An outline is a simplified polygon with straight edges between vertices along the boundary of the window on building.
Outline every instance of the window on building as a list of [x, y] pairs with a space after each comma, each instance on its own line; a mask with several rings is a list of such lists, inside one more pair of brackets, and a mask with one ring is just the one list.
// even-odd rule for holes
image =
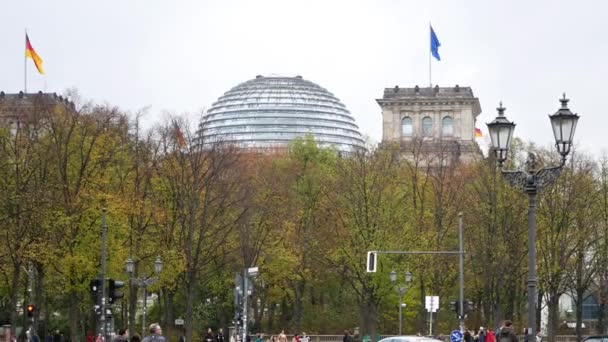
[[427, 116], [422, 119], [422, 127], [423, 135], [426, 136], [432, 136], [433, 132], [433, 125], [432, 118]]
[[599, 313], [599, 306], [595, 296], [591, 295], [590, 295], [583, 300], [583, 320], [593, 320], [598, 319]]
[[453, 125], [453, 118], [449, 116], [447, 116], [442, 119], [442, 136], [453, 136], [453, 130], [454, 132]]
[[412, 119], [409, 117], [404, 117], [401, 122], [402, 134], [404, 136], [411, 136], [413, 132], [412, 123]]

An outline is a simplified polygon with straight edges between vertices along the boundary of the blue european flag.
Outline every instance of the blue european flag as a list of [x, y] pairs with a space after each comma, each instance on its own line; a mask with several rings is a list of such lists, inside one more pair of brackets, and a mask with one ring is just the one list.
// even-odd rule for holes
[[430, 46], [432, 55], [439, 61], [441, 60], [438, 50], [438, 49], [441, 45], [431, 25], [430, 27]]

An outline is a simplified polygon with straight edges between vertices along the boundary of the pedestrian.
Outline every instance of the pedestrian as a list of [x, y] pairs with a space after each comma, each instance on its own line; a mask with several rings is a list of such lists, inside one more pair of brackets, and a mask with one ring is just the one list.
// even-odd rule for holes
[[344, 331], [343, 342], [353, 342], [353, 339], [351, 335], [350, 334], [349, 330], [346, 330]]
[[307, 336], [306, 332], [302, 332], [301, 342], [310, 342], [310, 340], [309, 336]]
[[473, 337], [469, 330], [466, 330], [463, 337], [464, 342], [474, 342], [473, 339]]
[[497, 339], [497, 342], [519, 342], [518, 338], [514, 332], [513, 331], [512, 322], [509, 320], [505, 320], [502, 327], [501, 326], [500, 332]]
[[130, 342], [141, 342], [141, 337], [137, 334], [135, 334], [131, 337]]
[[263, 335], [261, 333], [257, 333], [256, 336], [255, 342], [264, 342]]
[[146, 336], [142, 341], [143, 342], [167, 342], [166, 338], [162, 335], [162, 329], [158, 323], [154, 323], [149, 326], [149, 331], [150, 335]]
[[208, 328], [207, 332], [203, 339], [203, 342], [214, 342], [214, 337], [211, 328]]
[[236, 332], [234, 332], [230, 338], [230, 342], [238, 342], [238, 336]]
[[301, 342], [300, 337], [298, 333], [296, 333], [293, 338], [292, 341], [293, 342]]
[[480, 342], [486, 342], [486, 332], [483, 326], [480, 326], [477, 337], [477, 341]]
[[128, 342], [128, 329], [122, 328], [123, 329], [119, 329], [117, 336], [115, 337], [113, 341], [116, 342]]
[[278, 342], [287, 342], [287, 337], [284, 331], [285, 330], [281, 330], [281, 334], [280, 332], [278, 339]]
[[489, 329], [486, 335], [486, 342], [496, 342], [495, 335], [494, 331], [491, 329]]
[[216, 341], [219, 342], [224, 342], [225, 339], [222, 328], [219, 328], [216, 338]]

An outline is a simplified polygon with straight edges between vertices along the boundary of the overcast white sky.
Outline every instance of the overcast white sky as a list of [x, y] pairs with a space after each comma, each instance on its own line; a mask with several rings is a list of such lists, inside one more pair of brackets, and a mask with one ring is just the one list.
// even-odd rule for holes
[[32, 1], [4, 1], [0, 7], [0, 89], [8, 93], [22, 91], [24, 68], [24, 30], [27, 26], [32, 45], [44, 61], [46, 76], [37, 76], [32, 62], [28, 61], [28, 91], [62, 92], [73, 87], [86, 99], [114, 104], [131, 112], [149, 106], [148, 122], [161, 121], [164, 111], [194, 115], [232, 87], [259, 74], [301, 75], [334, 93], [351, 111], [363, 134], [376, 141], [381, 139], [381, 111], [374, 99], [381, 97], [385, 87], [428, 86], [429, 20], [441, 41], [441, 62], [433, 62], [433, 83], [442, 86], [471, 86], [481, 103], [483, 113], [476, 122], [487, 137], [486, 123], [496, 116], [495, 109], [501, 99], [507, 109], [507, 117], [518, 124], [514, 135], [548, 146], [553, 139], [547, 114], [555, 112], [559, 106], [558, 99], [564, 91], [571, 100], [570, 108], [581, 116], [575, 139], [580, 148], [598, 155], [607, 147], [608, 108], [605, 101], [608, 78], [608, 2], [539, 0], [496, 1], [488, 0], [463, 1], [349, 0], [246, 0], [188, 1], [124, 0], [80, 1], [76, 0]]

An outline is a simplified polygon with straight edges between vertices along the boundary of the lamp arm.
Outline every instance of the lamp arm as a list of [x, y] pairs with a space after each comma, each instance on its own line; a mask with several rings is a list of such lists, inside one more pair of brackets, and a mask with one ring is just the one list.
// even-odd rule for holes
[[526, 187], [527, 181], [530, 175], [524, 171], [518, 171], [506, 170], [501, 168], [501, 173], [504, 179], [513, 187], [522, 191], [524, 191]]
[[536, 175], [536, 179], [537, 187], [540, 189], [553, 183], [559, 176], [565, 164], [565, 158], [562, 158], [561, 163], [557, 166], [543, 168], [539, 171], [538, 171]]
[[567, 158], [563, 157], [559, 165], [550, 167], [545, 167], [539, 170], [518, 171], [506, 170], [501, 168], [501, 173], [504, 179], [513, 187], [523, 192], [534, 192], [538, 191], [554, 182], [560, 175]]
[[142, 287], [146, 287], [152, 285], [158, 281], [158, 277], [152, 276], [144, 278], [138, 278], [134, 277], [130, 278], [130, 279], [135, 286]]

